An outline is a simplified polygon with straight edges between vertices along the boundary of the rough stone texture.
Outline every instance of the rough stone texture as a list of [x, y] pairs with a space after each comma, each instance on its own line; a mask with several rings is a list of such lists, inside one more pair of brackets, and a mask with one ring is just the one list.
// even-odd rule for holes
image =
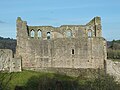
[[117, 81], [119, 81], [120, 83], [120, 62], [109, 60], [107, 60], [106, 63], [107, 69], [106, 67], [106, 72], [111, 75], [115, 77]]
[[11, 67], [10, 68], [10, 72], [20, 72], [22, 70], [21, 63], [21, 58], [12, 58]]
[[59, 27], [45, 26], [28, 26], [26, 21], [22, 21], [20, 17], [18, 17], [17, 20], [17, 43], [16, 56], [22, 58], [22, 68], [27, 68], [31, 69], [34, 68], [38, 69], [47, 68], [47, 69], [52, 68], [74, 68], [72, 69], [83, 68], [85, 69], [90, 68], [96, 69], [98, 68], [103, 69], [105, 65], [104, 63], [106, 60], [106, 40], [102, 37], [101, 33], [102, 33], [101, 25], [101, 21], [100, 17], [96, 17], [90, 21], [90, 22], [85, 25], [63, 25]]
[[21, 71], [21, 59], [17, 59], [13, 58], [13, 55], [12, 50], [6, 49], [0, 49], [0, 71], [5, 71], [12, 72], [16, 71], [14, 72]]
[[10, 69], [10, 63], [12, 59], [12, 51], [8, 49], [0, 49], [0, 71], [9, 71]]

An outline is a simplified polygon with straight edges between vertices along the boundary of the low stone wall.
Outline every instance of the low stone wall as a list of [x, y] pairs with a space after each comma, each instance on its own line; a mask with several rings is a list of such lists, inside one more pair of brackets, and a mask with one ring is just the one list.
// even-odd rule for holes
[[10, 72], [21, 72], [22, 68], [21, 63], [21, 58], [12, 58], [11, 67], [10, 68]]
[[106, 63], [106, 72], [111, 75], [115, 77], [117, 81], [120, 81], [120, 62], [109, 60], [107, 60]]
[[12, 57], [13, 53], [12, 55], [12, 50], [6, 49], [0, 49], [0, 71], [9, 71], [11, 65], [10, 64], [11, 61], [13, 56]]
[[9, 72], [16, 72], [21, 71], [21, 58], [13, 58], [13, 54], [12, 50], [8, 49], [0, 49], [0, 71], [6, 72], [4, 71]]

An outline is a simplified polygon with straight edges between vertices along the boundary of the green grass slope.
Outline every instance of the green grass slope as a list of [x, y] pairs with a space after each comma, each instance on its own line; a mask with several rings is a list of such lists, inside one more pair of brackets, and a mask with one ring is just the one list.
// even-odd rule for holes
[[[75, 78], [64, 75], [62, 75], [51, 73], [43, 73], [32, 71], [21, 71], [23, 72], [9, 73], [0, 73], [0, 81], [1, 85], [4, 90], [14, 90], [16, 86], [21, 86], [24, 90], [24, 88], [33, 87], [29, 90], [37, 90], [32, 88], [36, 88], [37, 87], [33, 85], [38, 85], [40, 82], [41, 80], [42, 82], [54, 79], [53, 81], [56, 80], [56, 81], [59, 80], [67, 81], [68, 80], [75, 80], [73, 79]], [[28, 84], [33, 84], [29, 86]]]
[[24, 72], [10, 73], [0, 73], [0, 88], [3, 88], [1, 89], [0, 90], [120, 90], [120, 85], [116, 82], [115, 82], [113, 77], [106, 75], [100, 75], [94, 79], [88, 79], [80, 76], [78, 77], [72, 77], [64, 75], [57, 74], [53, 73], [47, 73], [31, 71], [22, 71]]

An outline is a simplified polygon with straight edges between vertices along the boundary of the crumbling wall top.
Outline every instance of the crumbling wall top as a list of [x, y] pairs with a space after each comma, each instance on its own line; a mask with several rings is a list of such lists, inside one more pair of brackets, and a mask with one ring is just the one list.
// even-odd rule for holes
[[101, 18], [97, 16], [98, 17], [95, 17], [88, 23], [85, 25], [101, 25]]

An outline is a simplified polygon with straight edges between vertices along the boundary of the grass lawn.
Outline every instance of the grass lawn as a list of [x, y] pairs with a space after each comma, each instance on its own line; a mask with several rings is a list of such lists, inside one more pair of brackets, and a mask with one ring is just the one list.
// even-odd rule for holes
[[41, 79], [46, 77], [51, 79], [55, 78], [53, 79], [60, 80], [65, 80], [63, 81], [68, 80], [74, 80], [75, 78], [74, 77], [70, 77], [65, 75], [61, 75], [53, 73], [45, 73], [41, 72], [29, 71], [26, 70], [21, 72], [7, 73], [0, 73], [0, 83], [1, 83], [4, 90], [8, 90], [6, 89], [10, 90], [14, 90], [15, 86], [25, 86], [29, 83], [30, 79], [32, 79], [33, 78], [34, 79], [36, 78], [39, 79], [37, 78]]
[[53, 73], [47, 73], [41, 72], [29, 71], [25, 70], [21, 72], [7, 73], [0, 73], [0, 82], [2, 90], [15, 90], [16, 87], [20, 89], [16, 89], [17, 90], [120, 90], [120, 85], [115, 82], [114, 80], [115, 79], [110, 76], [106, 76], [106, 77], [102, 75], [101, 75], [97, 78], [93, 80], [92, 79], [88, 79], [83, 77], [83, 79], [81, 76], [77, 77], [72, 77], [64, 75], [57, 74]]

